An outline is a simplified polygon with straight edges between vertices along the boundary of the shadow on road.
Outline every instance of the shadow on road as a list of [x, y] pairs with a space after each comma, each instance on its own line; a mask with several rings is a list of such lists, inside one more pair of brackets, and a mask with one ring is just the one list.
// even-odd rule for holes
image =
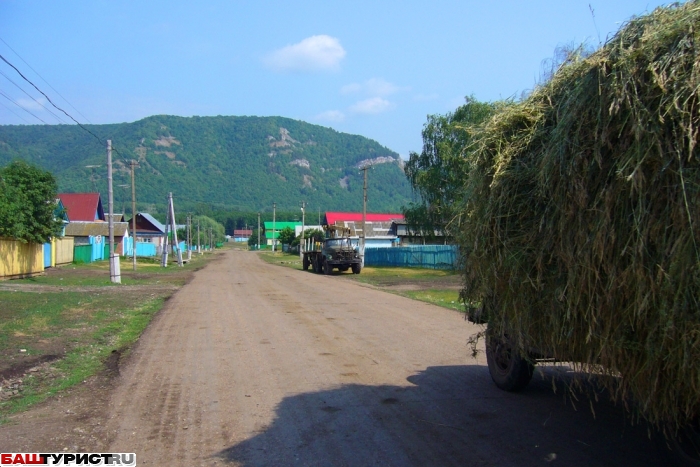
[[[287, 397], [278, 404], [274, 421], [249, 439], [219, 452], [215, 457], [245, 466], [293, 465], [354, 466], [384, 465], [403, 466], [538, 466], [549, 465], [576, 466], [657, 466], [667, 464], [665, 455], [649, 437], [645, 426], [631, 426], [625, 417], [624, 410], [606, 400], [594, 402], [595, 418], [586, 400], [581, 400], [576, 410], [565, 400], [562, 381], [568, 377], [560, 370], [545, 367], [542, 376], [536, 374], [528, 388], [518, 394], [505, 393], [494, 386], [485, 366], [442, 366], [429, 368], [408, 378], [409, 385], [404, 387], [349, 384], [326, 390]], [[557, 393], [552, 390], [553, 375], [560, 381]]]

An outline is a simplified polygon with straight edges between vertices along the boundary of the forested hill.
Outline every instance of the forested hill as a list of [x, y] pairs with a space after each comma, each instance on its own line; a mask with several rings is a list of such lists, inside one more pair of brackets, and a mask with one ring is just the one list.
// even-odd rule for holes
[[[282, 117], [199, 117], [153, 116], [133, 123], [84, 126], [102, 140], [110, 139], [118, 152], [113, 153], [114, 167], [114, 193], [117, 211], [130, 196], [129, 160], [137, 160], [136, 187], [139, 209], [147, 209], [151, 203], [157, 212], [170, 191], [179, 205], [191, 210], [200, 204], [241, 210], [268, 210], [275, 201], [279, 209], [298, 210], [301, 202], [306, 201], [310, 209], [359, 211], [362, 207], [362, 174], [358, 166], [371, 161], [374, 167], [368, 173], [368, 211], [397, 211], [411, 199], [411, 190], [404, 174], [398, 154], [365, 137], [341, 133], [328, 128]], [[75, 125], [0, 125], [0, 167], [18, 157], [50, 171], [57, 177], [60, 191], [71, 192], [100, 191], [106, 203], [107, 184], [106, 165], [106, 147], [86, 131]]]

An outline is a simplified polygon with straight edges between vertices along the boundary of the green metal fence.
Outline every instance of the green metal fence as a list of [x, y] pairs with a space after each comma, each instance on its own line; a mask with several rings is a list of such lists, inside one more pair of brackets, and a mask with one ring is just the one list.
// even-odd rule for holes
[[74, 257], [73, 261], [76, 263], [90, 263], [92, 260], [92, 249], [93, 249], [92, 245], [75, 245], [74, 248]]

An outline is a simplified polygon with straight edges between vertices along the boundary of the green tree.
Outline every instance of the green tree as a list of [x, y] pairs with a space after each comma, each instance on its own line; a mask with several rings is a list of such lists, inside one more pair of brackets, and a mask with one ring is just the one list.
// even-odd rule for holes
[[491, 117], [501, 104], [479, 102], [472, 97], [467, 97], [465, 104], [457, 108], [454, 112], [443, 115], [429, 115], [422, 132], [423, 148], [421, 153], [411, 152], [404, 171], [415, 192], [420, 195], [420, 201], [403, 208], [407, 221], [411, 227], [429, 235], [436, 230], [449, 230], [449, 225], [455, 214], [455, 205], [460, 196], [463, 185], [468, 172], [468, 154], [471, 150], [470, 145], [475, 129]]
[[[248, 245], [252, 247], [252, 246], [256, 246], [258, 243], [258, 229], [256, 228], [252, 230], [252, 234], [248, 241]], [[261, 231], [260, 234], [260, 241], [264, 246], [265, 242], [265, 238], [264, 235]]]
[[56, 217], [56, 207], [57, 182], [51, 173], [31, 165], [18, 159], [0, 170], [0, 237], [8, 237], [26, 242], [45, 243], [51, 237], [59, 234], [62, 227], [62, 221]]
[[212, 228], [214, 243], [219, 242], [224, 242], [225, 240], [224, 226], [222, 224], [211, 218], [206, 216], [194, 216], [192, 221], [193, 229], [192, 227], [193, 245], [196, 245], [197, 239], [197, 225], [199, 221], [200, 235], [200, 245], [209, 245], [209, 233]]
[[286, 245], [284, 244], [289, 245], [294, 241], [295, 237], [294, 229], [290, 227], [284, 227], [279, 233], [279, 234], [278, 238], [281, 244]]

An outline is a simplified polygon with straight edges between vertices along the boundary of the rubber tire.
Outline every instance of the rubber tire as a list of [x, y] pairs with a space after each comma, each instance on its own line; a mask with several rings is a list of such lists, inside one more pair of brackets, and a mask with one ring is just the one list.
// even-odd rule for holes
[[509, 343], [507, 337], [503, 338], [496, 338], [487, 331], [486, 338], [486, 354], [489, 371], [492, 378], [497, 387], [503, 390], [511, 392], [517, 392], [522, 390], [527, 386], [531, 379], [534, 371], [534, 365], [529, 361], [521, 356], [519, 352], [513, 349]]
[[675, 439], [668, 440], [668, 447], [670, 447], [672, 460], [679, 466], [686, 467], [700, 467], [700, 419], [697, 419], [683, 430], [680, 431]]
[[328, 262], [324, 260], [323, 263], [323, 273], [326, 275], [330, 275], [332, 271], [333, 268], [332, 267]]
[[303, 270], [306, 271], [309, 269], [310, 263], [310, 262], [307, 255], [304, 255], [303, 258], [302, 262], [303, 264]]
[[312, 262], [313, 272], [319, 274], [321, 271], [321, 266], [320, 266], [318, 257], [316, 257]]
[[361, 264], [357, 263], [352, 265], [352, 270], [353, 274], [360, 274], [361, 270]]

